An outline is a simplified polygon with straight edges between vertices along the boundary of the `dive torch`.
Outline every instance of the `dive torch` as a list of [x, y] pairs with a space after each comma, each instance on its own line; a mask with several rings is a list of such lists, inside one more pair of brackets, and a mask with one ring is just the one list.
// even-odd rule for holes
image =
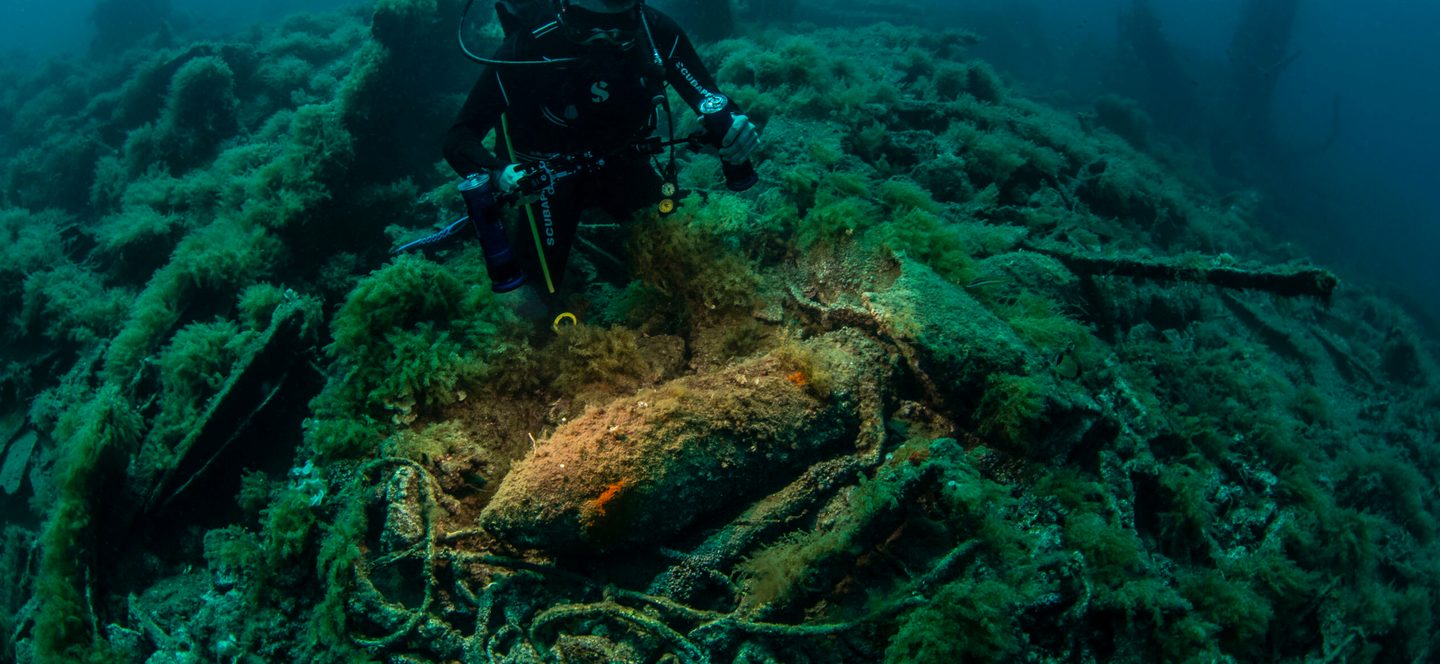
[[476, 173], [469, 176], [458, 185], [469, 215], [480, 241], [493, 291], [497, 293], [509, 292], [525, 284], [526, 276], [516, 260], [501, 219], [498, 188], [493, 177], [485, 173]]
[[[758, 175], [752, 162], [748, 159], [740, 164], [733, 164], [722, 159], [722, 170], [727, 188], [735, 192], [740, 192], [748, 190], [758, 182]], [[734, 114], [725, 112], [702, 115], [703, 126], [711, 144], [717, 149], [722, 147], [721, 143], [728, 132], [733, 122]]]

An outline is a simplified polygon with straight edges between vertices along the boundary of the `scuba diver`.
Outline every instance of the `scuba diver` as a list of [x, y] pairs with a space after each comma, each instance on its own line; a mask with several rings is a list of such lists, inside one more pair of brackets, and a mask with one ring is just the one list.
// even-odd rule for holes
[[[503, 0], [495, 6], [506, 38], [492, 58], [480, 58], [466, 49], [467, 57], [486, 65], [447, 134], [443, 156], [456, 173], [495, 191], [493, 200], [519, 199], [525, 210], [513, 242], [517, 270], [503, 270], [497, 292], [523, 287], [547, 307], [555, 305], [582, 211], [598, 207], [620, 221], [640, 209], [672, 206], [675, 192], [674, 145], [687, 142], [656, 140], [662, 110], [668, 114], [666, 84], [673, 86], [686, 103], [701, 116], [705, 132], [687, 139], [693, 148], [702, 142], [718, 149], [730, 188], [740, 192], [757, 181], [749, 159], [759, 144], [758, 128], [718, 89], [690, 41], [674, 20], [640, 0]], [[662, 178], [650, 161], [669, 145], [672, 159]], [[491, 130], [496, 132], [495, 152], [486, 149], [482, 141]], [[503, 261], [512, 261], [506, 246]]]

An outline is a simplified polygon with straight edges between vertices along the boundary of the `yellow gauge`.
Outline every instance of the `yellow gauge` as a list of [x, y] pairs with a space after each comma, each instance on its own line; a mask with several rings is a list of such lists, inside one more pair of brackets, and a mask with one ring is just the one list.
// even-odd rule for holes
[[569, 312], [565, 312], [557, 315], [552, 324], [552, 329], [557, 335], [560, 331], [562, 324], [568, 321], [569, 326], [572, 327], [578, 326], [578, 319], [575, 314]]
[[669, 214], [674, 212], [676, 206], [673, 200], [668, 198], [661, 200], [658, 207], [661, 214]]

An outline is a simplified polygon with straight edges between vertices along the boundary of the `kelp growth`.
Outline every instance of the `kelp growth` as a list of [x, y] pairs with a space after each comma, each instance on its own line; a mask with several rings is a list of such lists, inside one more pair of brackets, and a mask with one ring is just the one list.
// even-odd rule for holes
[[[1, 98], [6, 140], [0, 306], [14, 313], [0, 329], [6, 531], [0, 542], [0, 648], [19, 661], [190, 659], [206, 661], [890, 661], [1286, 658], [1424, 659], [1432, 650], [1437, 598], [1435, 487], [1440, 400], [1431, 345], [1399, 308], [1356, 286], [1319, 298], [1237, 289], [1191, 277], [1230, 271], [1331, 276], [1283, 253], [1200, 175], [1168, 165], [1115, 127], [1143, 127], [1120, 101], [1066, 111], [1034, 102], [964, 50], [973, 35], [896, 27], [763, 29], [706, 46], [704, 54], [730, 93], [766, 127], [758, 188], [740, 195], [721, 190], [716, 157], [686, 156], [679, 213], [588, 229], [574, 300], [583, 325], [557, 334], [515, 316], [491, 291], [475, 247], [434, 260], [388, 256], [392, 237], [453, 219], [459, 207], [434, 146], [472, 75], [449, 51], [453, 0], [380, 0], [368, 11], [299, 17], [228, 41], [154, 46], [101, 63], [54, 62]], [[1119, 263], [1165, 268], [1162, 281], [1083, 267]], [[619, 279], [597, 267], [614, 257], [626, 262]]]

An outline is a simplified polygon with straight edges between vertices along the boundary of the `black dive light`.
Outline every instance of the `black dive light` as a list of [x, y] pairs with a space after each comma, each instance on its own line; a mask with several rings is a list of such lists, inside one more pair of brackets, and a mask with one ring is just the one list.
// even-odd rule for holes
[[479, 238], [493, 292], [500, 293], [512, 291], [525, 283], [526, 277], [518, 262], [507, 237], [500, 215], [499, 194], [494, 179], [489, 174], [477, 173], [469, 176], [457, 186], [465, 202], [469, 216]]
[[743, 192], [754, 186], [758, 181], [758, 175], [751, 161], [747, 160], [739, 164], [732, 164], [722, 160], [722, 170], [728, 189], [735, 192]]
[[[728, 189], [734, 192], [742, 192], [748, 190], [757, 183], [759, 178], [751, 160], [747, 160], [739, 164], [732, 164], [722, 159], [722, 170]], [[733, 122], [734, 114], [721, 112], [702, 116], [704, 127], [712, 145], [718, 149], [723, 141]]]

